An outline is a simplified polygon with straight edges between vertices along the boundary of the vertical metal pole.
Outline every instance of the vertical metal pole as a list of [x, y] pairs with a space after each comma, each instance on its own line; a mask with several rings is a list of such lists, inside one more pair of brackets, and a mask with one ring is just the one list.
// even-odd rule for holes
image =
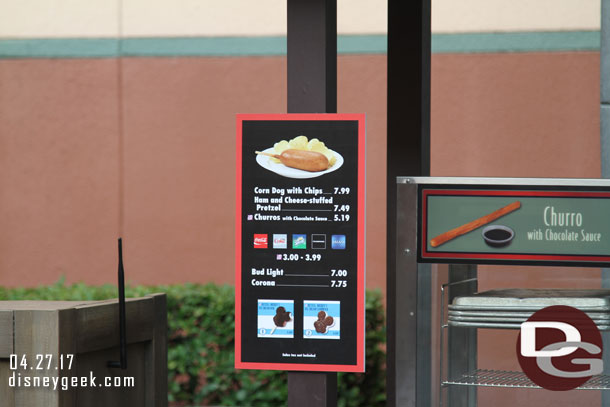
[[[601, 5], [601, 32], [600, 79], [600, 119], [601, 125], [600, 129], [601, 163], [601, 177], [606, 179], [610, 178], [610, 0], [602, 0]], [[604, 267], [601, 273], [602, 279], [601, 284], [602, 288], [610, 288], [610, 269]], [[606, 351], [603, 353], [604, 373], [606, 375], [610, 374], [610, 352]], [[603, 330], [602, 335], [604, 349], [610, 349], [610, 333]], [[607, 391], [602, 391], [602, 407], [610, 407], [610, 395]]]
[[[287, 84], [288, 96], [287, 101], [289, 113], [337, 113], [337, 41], [336, 18], [336, 0], [287, 0]], [[299, 372], [288, 372], [288, 407], [334, 407], [337, 403], [337, 373]]]
[[[403, 407], [416, 406], [417, 380], [417, 332], [408, 330], [422, 325], [417, 323], [418, 311], [412, 316], [403, 308], [398, 309], [401, 301], [406, 297], [417, 299], [418, 279], [416, 275], [406, 280], [396, 274], [408, 272], [418, 273], [415, 268], [397, 270], [396, 259], [404, 255], [396, 252], [397, 214], [396, 176], [428, 176], [430, 171], [430, 0], [401, 1], [397, 0], [388, 0], [387, 97], [387, 375], [387, 407]], [[418, 291], [425, 291], [423, 286]], [[406, 286], [398, 283], [404, 281]]]
[[601, 19], [601, 52], [600, 81], [601, 85], [600, 94], [601, 104], [600, 109], [601, 129], [600, 133], [601, 139], [601, 172], [602, 178], [610, 178], [610, 0], [602, 0]]
[[[447, 376], [450, 378], [456, 378], [477, 368], [477, 331], [475, 328], [453, 327], [449, 327], [448, 331], [447, 368]], [[462, 386], [450, 386], [447, 390], [447, 407], [473, 407], [477, 405], [477, 392], [476, 387]], [[477, 276], [477, 265], [449, 265], [449, 283], [454, 283], [478, 277]], [[478, 285], [477, 280], [472, 282], [453, 285], [449, 287], [449, 292], [448, 303], [450, 304], [455, 297], [467, 295], [471, 295], [477, 291]]]
[[288, 113], [337, 113], [337, 40], [336, 17], [336, 0], [288, 0], [287, 7], [287, 47]]
[[431, 267], [427, 264], [418, 264], [416, 251], [418, 222], [417, 185], [403, 178], [396, 184], [398, 212], [396, 218], [396, 271], [395, 275], [396, 287], [394, 294], [395, 327], [394, 332], [395, 353], [388, 352], [388, 360], [392, 360], [395, 371], [393, 383], [395, 383], [392, 394], [392, 399], [388, 398], [388, 403], [392, 402], [391, 406], [426, 407], [431, 406], [432, 377], [431, 364], [435, 358], [432, 354], [431, 323]]

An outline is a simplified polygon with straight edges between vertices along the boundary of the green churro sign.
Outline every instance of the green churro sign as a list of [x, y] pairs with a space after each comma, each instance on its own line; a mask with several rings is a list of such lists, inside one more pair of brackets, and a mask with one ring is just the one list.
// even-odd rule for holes
[[420, 192], [420, 202], [419, 259], [424, 262], [517, 263], [546, 263], [591, 266], [610, 265], [610, 193], [602, 191], [530, 190], [490, 190], [439, 189], [424, 187]]

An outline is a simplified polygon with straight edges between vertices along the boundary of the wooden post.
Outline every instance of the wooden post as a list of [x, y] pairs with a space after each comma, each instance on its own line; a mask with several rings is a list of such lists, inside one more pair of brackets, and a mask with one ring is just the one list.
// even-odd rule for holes
[[[337, 41], [336, 18], [336, 0], [288, 0], [287, 5], [287, 112], [292, 113], [337, 113]], [[288, 407], [336, 407], [337, 373], [305, 372], [288, 372]]]

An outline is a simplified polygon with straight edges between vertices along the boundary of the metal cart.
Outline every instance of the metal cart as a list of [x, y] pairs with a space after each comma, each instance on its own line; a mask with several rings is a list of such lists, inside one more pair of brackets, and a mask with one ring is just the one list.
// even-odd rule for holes
[[[397, 183], [396, 265], [394, 290], [388, 292], [389, 303], [396, 305], [388, 312], [390, 363], [394, 365], [388, 383], [398, 406], [476, 406], [478, 388], [530, 389], [541, 388], [519, 369], [481, 368], [477, 357], [481, 330], [498, 329], [515, 334], [525, 320], [538, 309], [554, 303], [581, 308], [593, 319], [605, 340], [610, 326], [610, 291], [526, 290], [530, 287], [478, 293], [478, 265], [515, 265], [513, 272], [546, 266], [590, 267], [597, 268], [610, 266], [610, 181], [589, 179], [464, 178], [398, 177]], [[601, 374], [594, 376], [576, 390], [610, 390], [610, 376]], [[488, 241], [483, 229], [490, 225], [499, 225], [511, 231], [497, 235], [500, 246]], [[502, 393], [495, 407], [501, 406], [508, 393]], [[602, 394], [600, 405], [607, 405], [606, 396]], [[560, 223], [558, 213], [567, 214]], [[596, 309], [586, 309], [594, 301]], [[482, 224], [471, 224], [480, 217]]]

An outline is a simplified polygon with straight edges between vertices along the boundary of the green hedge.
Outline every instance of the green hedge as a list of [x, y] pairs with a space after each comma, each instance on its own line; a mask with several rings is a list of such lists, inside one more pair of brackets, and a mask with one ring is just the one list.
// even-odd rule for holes
[[[234, 370], [234, 290], [231, 286], [186, 284], [163, 286], [128, 286], [126, 296], [137, 297], [156, 292], [165, 292], [167, 296], [168, 320], [168, 361], [170, 406], [198, 405], [272, 407], [285, 405], [287, 399], [286, 372], [276, 371]], [[338, 379], [339, 407], [380, 407], [385, 405], [385, 333], [384, 312], [381, 293], [368, 290], [366, 305], [366, 374], [340, 373]], [[61, 280], [54, 285], [35, 288], [0, 288], [0, 300], [99, 300], [117, 297], [115, 286], [90, 286], [83, 284], [66, 285]]]

